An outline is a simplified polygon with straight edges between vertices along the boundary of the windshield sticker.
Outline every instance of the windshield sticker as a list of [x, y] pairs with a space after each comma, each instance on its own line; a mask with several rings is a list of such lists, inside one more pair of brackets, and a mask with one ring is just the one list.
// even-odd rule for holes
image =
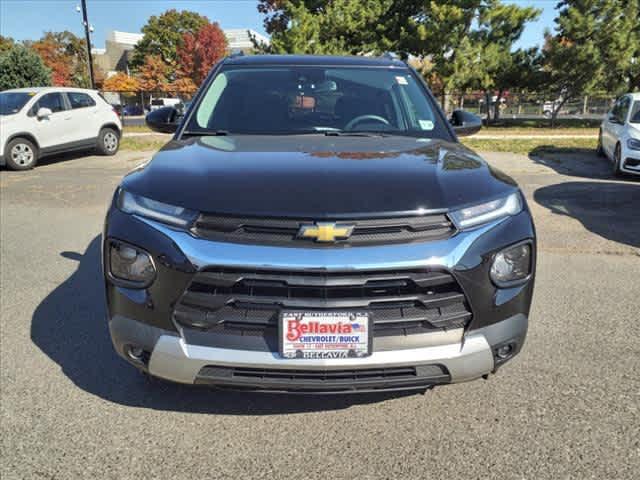
[[396, 76], [395, 78], [397, 83], [400, 85], [408, 85], [407, 79], [403, 76]]
[[424, 130], [433, 130], [434, 126], [434, 123], [430, 120], [419, 120], [419, 124], [421, 129]]

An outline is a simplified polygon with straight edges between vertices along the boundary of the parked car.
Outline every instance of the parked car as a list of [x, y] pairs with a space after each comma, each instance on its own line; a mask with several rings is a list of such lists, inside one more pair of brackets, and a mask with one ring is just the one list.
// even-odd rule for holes
[[607, 114], [600, 127], [597, 151], [601, 155], [605, 156], [612, 162], [614, 174], [618, 175], [625, 173], [640, 175], [640, 93], [630, 93], [620, 97], [615, 103], [611, 111]]
[[174, 106], [180, 104], [181, 100], [177, 98], [153, 98], [149, 107], [151, 112], [152, 111], [168, 106]]
[[134, 105], [125, 105], [122, 111], [123, 115], [126, 116], [139, 116], [144, 115], [144, 111], [142, 107], [140, 105], [136, 104]]
[[532, 216], [516, 183], [459, 142], [457, 136], [478, 132], [481, 119], [458, 109], [448, 121], [421, 77], [400, 60], [366, 57], [250, 56], [226, 58], [215, 67], [183, 118], [173, 106], [151, 112], [145, 121], [153, 130], [174, 132], [174, 138], [148, 163], [124, 177], [108, 210], [102, 242], [109, 329], [116, 351], [131, 364], [150, 375], [182, 383], [267, 391], [319, 393], [418, 389], [486, 377], [515, 356], [524, 344], [534, 283], [536, 247]]
[[24, 170], [33, 168], [41, 157], [52, 154], [80, 150], [95, 149], [103, 155], [113, 155], [118, 151], [122, 128], [120, 120], [113, 108], [95, 91], [82, 89], [54, 87], [6, 90], [0, 93], [0, 165], [5, 165], [14, 170]]

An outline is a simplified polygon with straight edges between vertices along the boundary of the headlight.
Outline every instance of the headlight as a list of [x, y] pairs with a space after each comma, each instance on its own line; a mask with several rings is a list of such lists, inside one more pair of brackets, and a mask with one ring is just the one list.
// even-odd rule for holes
[[627, 145], [629, 149], [636, 150], [640, 150], [640, 140], [636, 139], [628, 139], [627, 141]]
[[483, 224], [504, 217], [518, 214], [522, 209], [522, 204], [521, 197], [519, 192], [515, 192], [506, 197], [481, 204], [461, 209], [450, 213], [451, 218], [458, 228], [462, 230]]
[[110, 275], [115, 283], [121, 283], [125, 286], [135, 288], [144, 288], [150, 285], [155, 278], [156, 270], [149, 254], [138, 248], [120, 241], [110, 240], [108, 250], [108, 266]]
[[120, 189], [117, 201], [117, 207], [123, 212], [137, 215], [180, 227], [186, 227], [194, 221], [197, 215], [197, 212], [180, 207], [153, 200], [148, 198], [133, 194], [122, 189]]
[[531, 273], [531, 245], [526, 243], [507, 248], [501, 251], [496, 254], [490, 271], [490, 275], [492, 280], [497, 286], [502, 287], [511, 286], [528, 278]]

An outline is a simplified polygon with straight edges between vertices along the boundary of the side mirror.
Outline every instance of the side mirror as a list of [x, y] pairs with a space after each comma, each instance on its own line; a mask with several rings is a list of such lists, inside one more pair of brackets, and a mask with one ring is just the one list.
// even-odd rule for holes
[[615, 114], [611, 113], [608, 116], [608, 121], [611, 123], [619, 124], [621, 123]]
[[146, 115], [145, 121], [148, 127], [155, 132], [166, 133], [175, 133], [179, 125], [182, 118], [181, 112], [172, 106], [166, 106], [152, 111]]
[[452, 114], [450, 122], [457, 136], [469, 136], [478, 132], [482, 126], [482, 119], [479, 117], [469, 112], [462, 110], [455, 110]]
[[36, 114], [37, 118], [41, 120], [47, 118], [49, 118], [52, 114], [53, 112], [48, 108], [43, 107], [39, 108]]

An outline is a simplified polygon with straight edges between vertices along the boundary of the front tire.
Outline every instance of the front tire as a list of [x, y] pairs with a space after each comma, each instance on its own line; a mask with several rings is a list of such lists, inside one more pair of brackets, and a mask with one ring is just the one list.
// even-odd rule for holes
[[605, 156], [605, 154], [602, 143], [602, 131], [599, 131], [597, 147], [596, 148], [596, 152], [598, 156], [603, 157]]
[[15, 138], [8, 143], [6, 150], [6, 163], [9, 169], [21, 171], [32, 169], [37, 164], [38, 156], [38, 151], [36, 146], [30, 141], [24, 138]]
[[108, 156], [111, 156], [116, 154], [119, 148], [120, 141], [120, 137], [119, 132], [114, 129], [110, 128], [103, 128], [100, 132], [98, 139], [97, 149], [100, 154]]
[[621, 145], [618, 143], [615, 148], [614, 155], [613, 168], [613, 172], [614, 176], [622, 176], [623, 173], [621, 169], [621, 161], [622, 163], [621, 154]]

